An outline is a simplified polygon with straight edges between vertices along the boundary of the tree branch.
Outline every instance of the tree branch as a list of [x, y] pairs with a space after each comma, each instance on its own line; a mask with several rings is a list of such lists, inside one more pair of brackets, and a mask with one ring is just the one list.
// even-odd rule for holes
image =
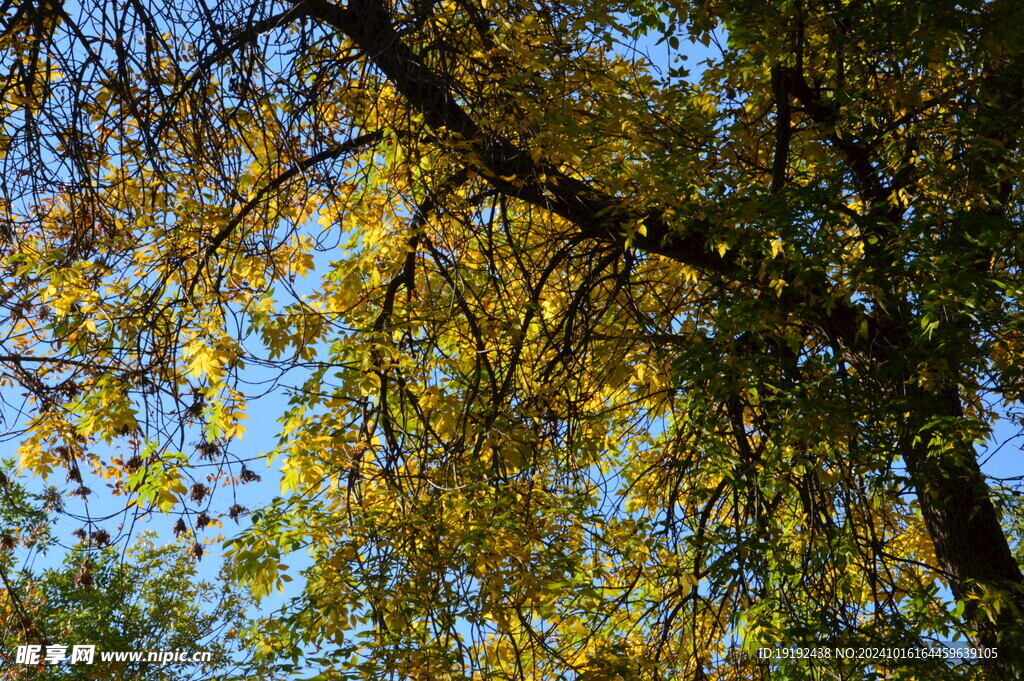
[[276, 191], [298, 175], [327, 160], [333, 159], [345, 153], [350, 153], [381, 140], [383, 136], [380, 130], [360, 135], [305, 159], [297, 163], [277, 176], [258, 190], [254, 196], [244, 204], [239, 212], [215, 234], [206, 247], [204, 260], [208, 261], [217, 250], [244, 219], [258, 206], [265, 196]]
[[[711, 273], [736, 276], [739, 270], [732, 256], [718, 254], [707, 246], [710, 221], [694, 220], [684, 229], [671, 225], [662, 213], [655, 211], [639, 211], [617, 198], [594, 188], [547, 163], [534, 161], [530, 154], [499, 137], [485, 134], [473, 119], [459, 104], [452, 92], [451, 83], [425, 66], [400, 39], [386, 10], [377, 0], [359, 0], [344, 7], [321, 0], [300, 0], [296, 7], [310, 17], [327, 24], [347, 35], [411, 105], [421, 113], [426, 125], [469, 148], [467, 164], [497, 189], [511, 196], [549, 211], [577, 225], [585, 236], [667, 257]], [[635, 233], [638, 225], [646, 227], [646, 234]]]

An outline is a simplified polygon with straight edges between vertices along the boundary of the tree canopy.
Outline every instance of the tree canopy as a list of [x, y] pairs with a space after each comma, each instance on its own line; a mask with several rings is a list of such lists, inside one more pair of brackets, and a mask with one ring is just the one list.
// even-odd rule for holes
[[[0, 642], [0, 679], [7, 681], [86, 681], [127, 678], [139, 681], [188, 681], [213, 678], [277, 678], [267, 662], [254, 663], [254, 644], [245, 638], [249, 622], [246, 612], [252, 600], [232, 582], [213, 583], [199, 577], [196, 563], [187, 542], [158, 547], [154, 531], [141, 534], [126, 550], [109, 543], [111, 536], [103, 530], [76, 533], [77, 543], [49, 568], [40, 568], [61, 543], [53, 525], [58, 510], [53, 502], [60, 497], [32, 494], [12, 479], [9, 461], [0, 466], [0, 485], [5, 503], [0, 508], [4, 534], [0, 542]], [[172, 663], [149, 662], [148, 653], [182, 651], [189, 656], [198, 653], [208, 656], [207, 661], [176, 660]], [[18, 646], [40, 645], [37, 663], [18, 664]], [[73, 659], [74, 646], [96, 646], [90, 662]], [[103, 660], [103, 653], [116, 653], [123, 659]], [[142, 661], [127, 658], [133, 653], [142, 655]], [[55, 646], [59, 655], [46, 654]]]
[[[227, 545], [235, 576], [261, 595], [297, 576], [304, 594], [263, 624], [264, 654], [334, 679], [799, 679], [828, 672], [836, 678], [1007, 679], [1024, 674], [1024, 583], [1016, 486], [984, 475], [977, 456], [998, 422], [1011, 435], [1021, 430], [1022, 344], [1021, 136], [1024, 132], [1024, 6], [1011, 0], [952, 2], [868, 0], [542, 2], [530, 0], [200, 0], [63, 3], [53, 0], [5, 0], [0, 62], [0, 310], [0, 394], [24, 471], [68, 476], [70, 500], [85, 505], [105, 484], [128, 513], [165, 515], [202, 556], [204, 529], [219, 516], [253, 512], [250, 526]], [[900, 648], [959, 638], [998, 653], [965, 663], [945, 659], [759, 660], [755, 649], [778, 644]], [[279, 442], [260, 447], [281, 470], [281, 490], [260, 508], [243, 509], [231, 488], [258, 478], [240, 445], [246, 416], [279, 420]], [[292, 576], [282, 562], [291, 551], [310, 552], [313, 565]], [[698, 65], [682, 60], [693, 45], [710, 55]]]

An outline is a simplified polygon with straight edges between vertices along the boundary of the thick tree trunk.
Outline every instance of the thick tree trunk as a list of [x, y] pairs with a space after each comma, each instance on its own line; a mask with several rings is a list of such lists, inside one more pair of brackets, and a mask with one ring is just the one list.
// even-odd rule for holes
[[1024, 678], [1024, 576], [1012, 554], [971, 443], [942, 432], [942, 425], [962, 418], [959, 400], [952, 388], [943, 395], [909, 394], [917, 414], [908, 421], [901, 451], [915, 488], [926, 527], [934, 545], [936, 555], [955, 597], [966, 602], [965, 618], [977, 631], [975, 645], [994, 649], [998, 656], [980, 661], [987, 677], [994, 680]]

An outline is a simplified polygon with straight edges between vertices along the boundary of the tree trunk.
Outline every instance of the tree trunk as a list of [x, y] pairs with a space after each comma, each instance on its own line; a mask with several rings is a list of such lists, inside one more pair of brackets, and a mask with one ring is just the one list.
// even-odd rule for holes
[[995, 680], [1024, 678], [1024, 628], [1021, 623], [1024, 606], [1024, 576], [1012, 554], [971, 442], [952, 434], [945, 438], [941, 426], [963, 418], [956, 389], [949, 389], [937, 396], [917, 389], [907, 396], [918, 410], [908, 421], [900, 449], [915, 489], [927, 530], [932, 540], [940, 566], [945, 573], [954, 597], [968, 603], [963, 616], [977, 631], [975, 645], [995, 649], [998, 657], [980, 660], [987, 678]]

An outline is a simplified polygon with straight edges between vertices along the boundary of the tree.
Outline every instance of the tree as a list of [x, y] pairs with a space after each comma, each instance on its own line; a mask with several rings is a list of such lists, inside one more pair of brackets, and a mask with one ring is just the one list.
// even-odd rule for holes
[[[307, 547], [316, 559], [292, 612], [267, 622], [267, 651], [296, 655], [319, 644], [326, 678], [802, 678], [809, 663], [847, 679], [886, 669], [902, 678], [1016, 678], [1024, 667], [1024, 597], [1013, 490], [981, 472], [976, 448], [1021, 401], [1020, 135], [1022, 9], [1015, 2], [542, 2], [481, 0], [114, 3], [86, 9], [10, 0], [4, 42], [4, 382], [28, 392], [32, 405], [19, 453], [26, 469], [102, 475], [137, 508], [199, 518], [211, 498], [207, 471], [244, 483], [254, 475], [237, 456], [242, 419], [260, 395], [282, 387], [291, 396], [275, 451], [285, 487], [232, 545], [236, 575], [264, 594], [282, 579], [281, 554]], [[773, 642], [892, 647], [957, 634], [999, 654], [959, 666], [940, 659], [759, 661], [750, 651]], [[677, 58], [689, 43], [715, 47], [699, 78], [630, 47], [640, 36]]]
[[[5, 661], [0, 678], [10, 681], [39, 678], [48, 681], [124, 678], [139, 680], [182, 681], [200, 678], [276, 678], [265, 664], [253, 663], [253, 644], [243, 637], [250, 623], [245, 614], [250, 601], [244, 593], [230, 583], [213, 584], [200, 578], [190, 546], [183, 543], [157, 546], [152, 532], [144, 533], [123, 553], [110, 543], [106, 532], [80, 533], [81, 539], [59, 562], [43, 557], [58, 542], [50, 529], [58, 512], [48, 500], [30, 493], [10, 477], [13, 467], [4, 462], [0, 484], [5, 503], [0, 510], [4, 523], [0, 569], [0, 653]], [[149, 652], [170, 653], [177, 651], [189, 656], [199, 653], [209, 657], [204, 660], [149, 661]], [[42, 645], [38, 664], [16, 662], [17, 646]], [[72, 660], [73, 647], [81, 645], [96, 646], [92, 662]], [[63, 646], [64, 662], [46, 662], [49, 646]], [[142, 660], [120, 659], [105, 661], [102, 654], [142, 654]], [[49, 562], [51, 567], [41, 570], [39, 564]]]

